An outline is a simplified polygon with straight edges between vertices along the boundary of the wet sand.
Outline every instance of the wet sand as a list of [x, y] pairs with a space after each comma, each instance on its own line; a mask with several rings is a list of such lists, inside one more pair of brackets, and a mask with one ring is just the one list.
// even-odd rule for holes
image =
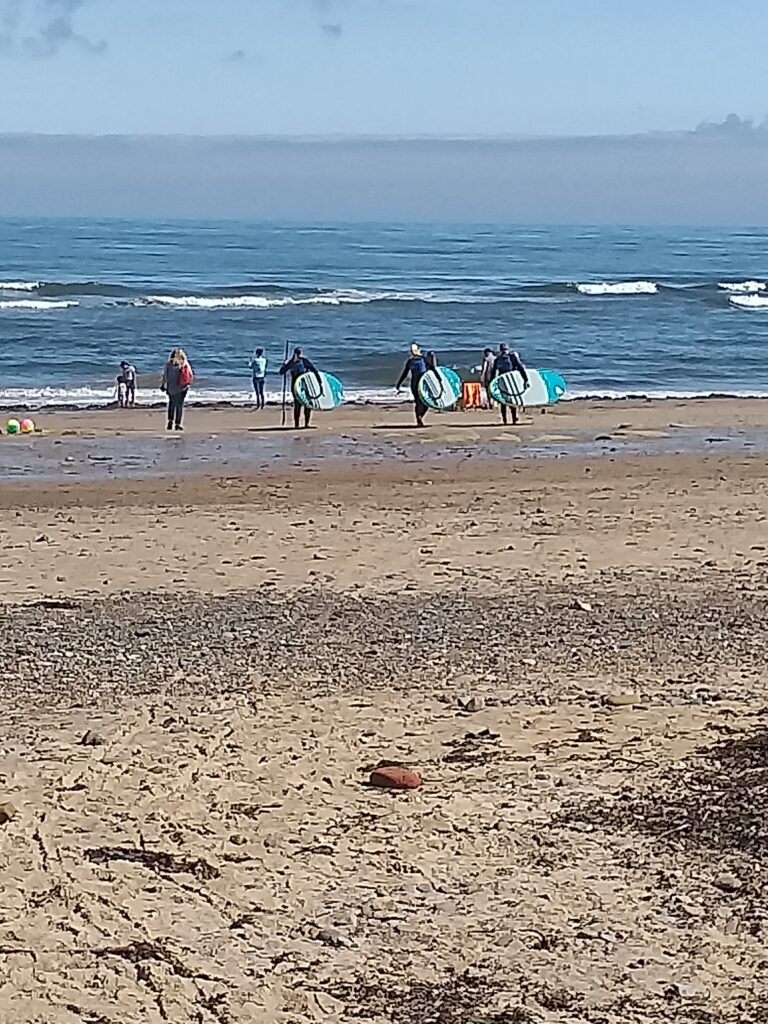
[[[203, 473], [6, 479], [0, 488], [1, 687], [0, 823], [0, 1018], [23, 1022], [393, 1022], [397, 1024], [579, 1024], [758, 1024], [768, 1017], [764, 955], [768, 836], [762, 809], [767, 794], [768, 493], [764, 458], [707, 445], [703, 452], [574, 451], [568, 458], [510, 458], [454, 450], [453, 433], [480, 431], [489, 414], [465, 414], [471, 426], [433, 425], [422, 435], [397, 429], [407, 412], [354, 411], [291, 444], [330, 445], [297, 466], [287, 450], [260, 464], [210, 460]], [[765, 430], [761, 402], [591, 407], [544, 416], [551, 436], [644, 431], [682, 437]], [[112, 421], [99, 414], [46, 418], [50, 435], [21, 445], [55, 444], [76, 459], [125, 430], [125, 450], [157, 433], [156, 415]], [[192, 411], [184, 438], [160, 439], [167, 447], [237, 437], [258, 414]], [[418, 791], [391, 795], [365, 786], [371, 767], [386, 760], [408, 764], [424, 776]], [[380, 415], [402, 451], [340, 457], [330, 442], [344, 434], [368, 445]]]

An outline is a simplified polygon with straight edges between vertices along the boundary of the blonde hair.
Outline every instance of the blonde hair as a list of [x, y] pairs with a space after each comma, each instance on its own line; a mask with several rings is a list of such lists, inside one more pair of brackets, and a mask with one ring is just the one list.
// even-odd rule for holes
[[184, 349], [179, 347], [172, 350], [168, 361], [172, 364], [180, 367], [184, 365], [188, 362]]

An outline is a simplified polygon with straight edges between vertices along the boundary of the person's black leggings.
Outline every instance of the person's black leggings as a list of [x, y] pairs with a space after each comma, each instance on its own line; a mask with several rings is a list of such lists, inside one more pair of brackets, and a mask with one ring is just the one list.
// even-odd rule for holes
[[259, 378], [253, 377], [253, 384], [256, 400], [257, 408], [264, 409], [265, 405], [265, 378]]
[[516, 406], [507, 406], [502, 403], [500, 403], [501, 418], [504, 425], [507, 425], [508, 420], [507, 419], [508, 411], [511, 416], [511, 420], [512, 424], [516, 424], [518, 420], [518, 411]]
[[304, 417], [304, 424], [305, 428], [309, 427], [312, 410], [305, 406], [294, 397], [293, 412], [294, 424], [295, 428], [299, 429], [302, 410]]
[[427, 412], [429, 407], [422, 401], [418, 391], [418, 387], [414, 386], [412, 389], [412, 393], [414, 400], [414, 407], [416, 423], [420, 426], [423, 424], [423, 417]]
[[177, 429], [181, 427], [184, 404], [187, 395], [188, 389], [185, 389], [177, 393], [168, 393], [168, 428], [175, 426]]

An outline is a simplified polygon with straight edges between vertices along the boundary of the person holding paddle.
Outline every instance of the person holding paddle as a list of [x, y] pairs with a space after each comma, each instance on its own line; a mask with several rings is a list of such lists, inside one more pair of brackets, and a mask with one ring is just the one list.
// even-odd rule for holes
[[318, 385], [321, 392], [323, 388], [322, 378], [314, 365], [303, 353], [301, 347], [296, 347], [290, 359], [286, 360], [278, 372], [286, 379], [290, 377], [293, 400], [294, 429], [299, 429], [302, 409], [304, 414], [304, 428], [309, 428], [311, 415], [311, 408], [302, 405], [296, 394], [294, 385], [301, 375], [307, 373], [313, 373], [317, 379]]
[[[502, 343], [499, 348], [499, 355], [495, 358], [489, 383], [497, 377], [514, 370], [520, 374], [523, 380], [524, 386], [523, 391], [529, 387], [529, 380], [526, 370], [519, 357], [518, 353], [510, 351], [509, 344]], [[510, 409], [511, 413], [512, 425], [516, 424], [518, 420], [518, 411], [516, 406], [508, 406], [500, 402], [501, 417], [503, 424], [507, 426], [507, 410]]]

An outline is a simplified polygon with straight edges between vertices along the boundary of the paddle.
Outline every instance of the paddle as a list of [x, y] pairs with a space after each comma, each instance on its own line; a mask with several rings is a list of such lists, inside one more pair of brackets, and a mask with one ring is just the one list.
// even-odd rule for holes
[[[286, 416], [286, 401], [287, 379], [288, 375], [287, 372], [283, 373], [282, 400], [281, 428], [285, 426]], [[284, 362], [284, 367], [288, 360], [289, 342], [287, 339], [285, 343]]]

